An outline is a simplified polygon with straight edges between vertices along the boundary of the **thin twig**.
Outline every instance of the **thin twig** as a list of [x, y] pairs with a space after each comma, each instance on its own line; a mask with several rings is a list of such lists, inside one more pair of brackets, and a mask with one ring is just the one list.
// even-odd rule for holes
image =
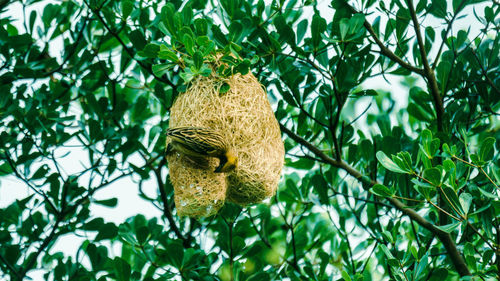
[[500, 94], [500, 89], [497, 88], [497, 87], [489, 77], [486, 70], [482, 64], [479, 57], [473, 48], [470, 48], [470, 49], [477, 61], [481, 69], [481, 71], [486, 80], [486, 82], [498, 93], [496, 94]]
[[28, 187], [36, 193], [43, 197], [45, 202], [50, 206], [54, 213], [58, 213], [59, 211], [48, 197], [44, 192], [39, 190], [30, 183], [32, 182], [29, 181], [18, 172], [13, 160], [6, 150], [4, 154], [7, 161], [17, 178], [18, 178], [28, 185]]
[[440, 57], [445, 43], [447, 39], [447, 36], [451, 29], [453, 23], [466, 1], [464, 0], [462, 0], [457, 7], [457, 11], [454, 14], [452, 18], [449, 22], [443, 39], [441, 43], [437, 54], [432, 65], [432, 69], [435, 70], [437, 66], [437, 63]]
[[[365, 19], [364, 26], [367, 30], [379, 48], [381, 53], [404, 68], [412, 72], [422, 75], [424, 74], [424, 70], [420, 68], [414, 66], [404, 61], [398, 56], [391, 51], [391, 50], [387, 48], [377, 35], [374, 30], [370, 23], [366, 20]], [[350, 6], [348, 6], [351, 10], [352, 13], [359, 13], [354, 7]]]

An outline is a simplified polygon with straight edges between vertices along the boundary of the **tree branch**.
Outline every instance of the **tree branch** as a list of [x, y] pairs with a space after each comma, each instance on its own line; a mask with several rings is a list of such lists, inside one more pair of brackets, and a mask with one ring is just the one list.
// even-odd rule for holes
[[37, 252], [33, 255], [29, 255], [29, 259], [30, 258], [26, 264], [23, 269], [18, 275], [18, 276], [23, 277], [18, 280], [20, 281], [23, 280], [26, 275], [28, 271], [32, 269], [41, 253], [43, 252], [54, 239], [57, 235], [56, 236], [56, 231], [63, 219], [63, 217], [62, 213], [58, 215], [54, 225], [49, 235], [44, 239]]
[[[424, 75], [424, 70], [420, 68], [418, 68], [406, 62], [387, 48], [377, 35], [374, 30], [371, 24], [366, 20], [364, 22], [364, 26], [380, 49], [380, 52], [387, 57], [393, 61], [397, 63], [402, 67], [412, 72], [422, 75]], [[349, 5], [346, 6], [350, 9], [351, 13], [359, 13], [355, 8]]]
[[[470, 272], [464, 260], [460, 254], [450, 234], [447, 233], [439, 229], [433, 224], [421, 216], [415, 211], [407, 206], [397, 199], [389, 197], [390, 198], [386, 198], [395, 208], [402, 212], [420, 225], [436, 235], [442, 243], [446, 250], [456, 269], [461, 276], [470, 275]], [[367, 189], [378, 182], [364, 175], [343, 161], [339, 161], [325, 154], [314, 145], [296, 134], [280, 123], [280, 127], [282, 131], [299, 144], [304, 146], [307, 148], [318, 157], [327, 163], [338, 168], [342, 169], [362, 183], [364, 188]]]
[[434, 71], [430, 66], [427, 58], [427, 54], [425, 50], [424, 41], [421, 34], [420, 29], [420, 25], [418, 21], [416, 12], [412, 0], [406, 0], [412, 20], [414, 29], [416, 34], [417, 42], [423, 66], [424, 66], [424, 72], [420, 73], [427, 81], [433, 100], [434, 107], [436, 112], [438, 132], [443, 132], [443, 122], [444, 108], [442, 99]]

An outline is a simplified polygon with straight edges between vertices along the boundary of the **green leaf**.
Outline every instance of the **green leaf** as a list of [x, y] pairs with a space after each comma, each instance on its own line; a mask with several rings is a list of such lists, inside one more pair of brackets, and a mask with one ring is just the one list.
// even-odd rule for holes
[[180, 73], [179, 75], [184, 81], [184, 83], [189, 83], [195, 76], [193, 72], [192, 72], [190, 68], [186, 68], [185, 71]]
[[37, 13], [36, 10], [32, 10], [34, 11], [31, 11], [29, 21], [29, 31], [32, 32], [33, 32], [33, 28], [37, 17]]
[[433, 138], [432, 135], [431, 131], [427, 129], [426, 129], [421, 132], [420, 136], [421, 140], [421, 144], [419, 145], [422, 152], [426, 155], [428, 159], [432, 159], [436, 154], [439, 149], [440, 141], [438, 138]]
[[341, 274], [342, 278], [346, 281], [351, 281], [351, 279], [348, 273], [344, 270], [342, 270]]
[[243, 33], [243, 25], [239, 22], [232, 22], [229, 27], [229, 32], [228, 36], [230, 41], [234, 43], [240, 43], [241, 39], [243, 36], [242, 31]]
[[104, 266], [104, 263], [107, 257], [107, 250], [105, 246], [102, 246], [96, 247], [96, 245], [92, 243], [89, 243], [86, 248], [86, 252], [88, 256], [91, 263], [92, 267], [93, 270], [98, 271]]
[[425, 30], [425, 49], [428, 54], [430, 51], [435, 40], [435, 32], [434, 28], [430, 27], [426, 27]]
[[396, 154], [398, 155], [391, 155], [392, 159], [396, 165], [406, 173], [412, 173], [413, 169], [412, 166], [411, 155], [407, 152], [400, 152]]
[[471, 243], [470, 242], [466, 242], [464, 247], [463, 252], [464, 256], [474, 256], [476, 252], [475, 250], [475, 246]]
[[415, 276], [422, 276], [424, 272], [424, 271], [428, 266], [429, 259], [428, 257], [428, 253], [426, 253], [420, 260], [415, 270]]
[[493, 250], [489, 249], [485, 251], [483, 257], [483, 266], [487, 263], [491, 261], [493, 257], [494, 253], [495, 254]]
[[295, 34], [291, 27], [286, 23], [285, 19], [282, 15], [278, 15], [274, 20], [274, 23], [278, 32], [280, 36], [280, 40], [282, 40], [286, 42], [290, 45], [295, 45]]
[[152, 66], [152, 70], [155, 75], [159, 77], [163, 76], [166, 73], [170, 71], [170, 69], [174, 66], [170, 63], [163, 63], [165, 64], [160, 64], [154, 65]]
[[184, 249], [182, 245], [178, 243], [174, 242], [175, 243], [170, 243], [167, 247], [167, 252], [169, 253], [167, 259], [169, 263], [173, 266], [179, 269], [182, 265], [182, 263], [184, 255]]
[[419, 256], [418, 258], [418, 253], [416, 248], [412, 245], [410, 248], [410, 252], [415, 259], [418, 260]]
[[203, 66], [202, 64], [201, 70], [200, 68], [199, 74], [201, 74], [201, 75], [206, 77], [210, 76], [211, 72], [212, 74], [212, 69], [205, 64]]
[[359, 143], [358, 147], [361, 153], [361, 155], [364, 159], [369, 160], [373, 159], [372, 158], [373, 152], [373, 145], [371, 141], [367, 139], [364, 139]]
[[200, 18], [198, 18], [194, 20], [195, 31], [198, 36], [202, 36], [207, 34], [208, 30], [208, 24], [206, 19]]
[[447, 82], [448, 84], [448, 79], [451, 72], [452, 65], [447, 61], [441, 61], [436, 69], [436, 75], [441, 85], [441, 91], [444, 92], [446, 91], [448, 87]]
[[394, 191], [383, 185], [379, 184], [375, 184], [370, 190], [370, 192], [382, 197], [391, 197], [394, 195]]
[[280, 91], [284, 100], [291, 106], [297, 106], [293, 96], [290, 91], [286, 90], [282, 90], [284, 91]]
[[123, 19], [127, 19], [130, 15], [134, 7], [134, 5], [132, 1], [125, 0], [121, 2], [122, 14]]
[[191, 24], [191, 23], [193, 16], [193, 9], [191, 5], [185, 5], [182, 11], [182, 13], [183, 25], [187, 25]]
[[312, 20], [311, 27], [311, 31], [313, 47], [316, 48], [318, 47], [320, 42], [321, 42], [321, 36], [326, 29], [326, 20], [322, 18], [319, 14], [315, 13]]
[[348, 33], [349, 27], [348, 23], [349, 21], [349, 20], [345, 18], [340, 21], [339, 26], [340, 37], [342, 41], [345, 41], [346, 38]]
[[31, 179], [39, 179], [45, 177], [48, 171], [48, 166], [45, 164], [38, 168], [37, 171], [32, 175]]
[[220, 88], [219, 91], [219, 93], [223, 94], [229, 91], [230, 89], [230, 85], [228, 83], [224, 82]]
[[194, 67], [196, 70], [200, 70], [203, 64], [204, 59], [202, 53], [200, 51], [196, 51], [193, 56]]
[[398, 158], [399, 156], [402, 160], [404, 164], [405, 170], [407, 170], [410, 174], [413, 170], [413, 166], [411, 157], [412, 157], [410, 153], [405, 151], [404, 151], [399, 153], [398, 154]]
[[463, 209], [462, 211], [462, 206], [456, 193], [455, 190], [447, 186], [443, 186], [442, 189], [443, 190], [446, 203], [452, 207], [452, 208], [458, 212], [463, 215], [464, 213]]
[[143, 33], [138, 29], [135, 29], [129, 33], [129, 38], [135, 48], [135, 49], [140, 50], [144, 49], [147, 43]]
[[447, 11], [447, 1], [445, 0], [434, 0], [430, 2], [432, 3], [428, 10], [430, 13], [438, 18], [444, 19], [446, 17]]
[[485, 164], [485, 162], [481, 161], [478, 155], [476, 154], [470, 154], [470, 158], [473, 163], [479, 166], [481, 166]]
[[83, 225], [83, 229], [88, 230], [96, 231], [100, 229], [104, 224], [104, 220], [101, 218], [95, 218], [88, 222], [87, 222]]
[[492, 199], [497, 199], [497, 195], [491, 192], [489, 192], [484, 189], [480, 187], [477, 187], [478, 189], [481, 193], [482, 194], [486, 197]]
[[102, 128], [101, 124], [98, 121], [91, 119], [88, 121], [89, 131], [89, 136], [91, 140], [95, 142], [96, 141], [100, 140], [103, 136], [102, 132]]
[[95, 200], [94, 203], [108, 207], [115, 207], [117, 205], [118, 201], [118, 199], [116, 198], [109, 198], [111, 199], [99, 200]]
[[412, 179], [411, 182], [415, 184], [414, 188], [421, 194], [426, 198], [428, 199], [431, 197], [431, 193], [435, 191], [436, 189], [435, 187], [425, 182], [419, 181], [415, 179]]
[[447, 159], [443, 161], [443, 165], [444, 169], [446, 172], [447, 181], [450, 185], [456, 189], [457, 189], [456, 176], [456, 167], [453, 161], [449, 159]]
[[449, 280], [447, 279], [448, 275], [448, 270], [445, 268], [438, 268], [434, 270], [434, 271], [430, 277], [429, 281], [438, 281]]
[[220, 46], [225, 47], [229, 43], [225, 36], [222, 32], [219, 26], [215, 25], [212, 25], [212, 31], [215, 42]]
[[100, 228], [98, 233], [95, 239], [95, 241], [98, 241], [108, 239], [112, 239], [116, 237], [118, 233], [118, 228], [115, 224], [111, 223], [106, 223]]
[[296, 30], [296, 44], [299, 44], [302, 40], [307, 30], [308, 24], [308, 20], [306, 19], [304, 19], [297, 25]]
[[465, 215], [467, 215], [469, 211], [473, 198], [471, 194], [465, 192], [461, 194], [460, 193], [459, 200], [460, 204]]
[[0, 176], [11, 174], [13, 171], [13, 170], [10, 164], [6, 162], [0, 165]]
[[314, 189], [318, 195], [320, 203], [325, 205], [328, 204], [329, 200], [328, 193], [328, 184], [325, 179], [321, 174], [314, 174], [312, 178], [311, 177], [311, 182], [313, 185]]
[[[453, 170], [456, 170], [456, 167], [453, 161], [449, 159], [447, 159], [443, 161], [443, 166], [446, 172], [449, 172]], [[443, 146], [444, 148], [444, 145]]]
[[194, 53], [194, 40], [189, 34], [185, 33], [183, 37], [182, 42], [184, 45], [188, 54], [192, 56]]
[[150, 236], [150, 232], [148, 228], [149, 227], [144, 226], [137, 228], [136, 234], [137, 240], [140, 245], [144, 245], [144, 243], [148, 240]]
[[409, 24], [410, 18], [410, 17], [409, 13], [407, 9], [398, 9], [396, 13], [396, 18], [395, 16], [396, 22], [396, 37], [401, 41]]
[[117, 281], [128, 281], [130, 280], [131, 272], [131, 268], [129, 264], [123, 259], [119, 257], [115, 257], [113, 261], [113, 265], [115, 276]]
[[131, 163], [129, 163], [130, 166], [134, 171], [136, 173], [143, 179], [148, 179], [149, 177], [150, 170], [139, 167]]
[[392, 267], [397, 267], [397, 269], [400, 265], [399, 261], [398, 260], [394, 258], [391, 258], [387, 260], [387, 264], [388, 264]]
[[382, 237], [386, 240], [384, 241], [390, 242], [388, 243], [393, 243], [394, 241], [394, 239], [391, 233], [386, 230], [385, 230], [381, 232]]
[[435, 186], [440, 186], [441, 184], [441, 171], [437, 168], [429, 168], [424, 170], [423, 177], [433, 184]]
[[179, 59], [178, 58], [176, 54], [170, 49], [165, 45], [163, 43], [161, 46], [160, 44], [160, 49], [158, 53], [158, 58], [162, 59], [166, 59], [171, 61], [175, 63], [177, 63]]
[[494, 150], [495, 138], [491, 137], [487, 137], [487, 138], [483, 140], [479, 149], [478, 154], [480, 160], [486, 162], [492, 159], [494, 154]]
[[[294, 199], [298, 200], [302, 200], [303, 198], [303, 197], [296, 185], [296, 181], [295, 183], [292, 179], [287, 179], [285, 183], [286, 183], [287, 191], [291, 192], [293, 196]], [[325, 188], [324, 186], [323, 188]]]
[[453, 223], [441, 226], [436, 225], [436, 229], [437, 228], [445, 232], [450, 233], [456, 229], [461, 223], [462, 222], [456, 222], [454, 223]]
[[161, 13], [163, 22], [167, 29], [173, 37], [177, 37], [177, 29], [174, 24], [174, 18], [175, 6], [171, 3], [170, 2], [166, 4], [166, 5], [162, 7]]
[[316, 164], [314, 160], [303, 158], [301, 158], [296, 161], [287, 161], [286, 164], [287, 167], [291, 167], [295, 169], [309, 170]]
[[365, 15], [362, 13], [356, 13], [358, 14], [354, 14], [349, 21], [349, 33], [351, 34], [355, 34], [357, 33], [363, 28], [365, 20]]
[[387, 169], [393, 172], [400, 173], [407, 173], [406, 171], [402, 169], [397, 165], [390, 159], [386, 156], [384, 152], [380, 151], [379, 150], [376, 154], [376, 156], [379, 162]]
[[394, 259], [394, 257], [390, 251], [387, 247], [386, 245], [382, 244], [380, 244], [379, 247], [384, 253], [387, 258], [390, 259]]
[[[489, 22], [494, 22], [495, 18], [495, 13], [493, 12], [493, 8], [491, 7], [486, 6], [484, 9], [484, 11], [485, 19]], [[498, 11], [497, 9], [497, 13], [498, 15]]]
[[418, 105], [414, 103], [409, 103], [407, 109], [409, 115], [415, 118], [420, 121], [423, 121], [429, 123], [433, 120], [433, 116], [432, 116], [426, 112], [423, 108]]

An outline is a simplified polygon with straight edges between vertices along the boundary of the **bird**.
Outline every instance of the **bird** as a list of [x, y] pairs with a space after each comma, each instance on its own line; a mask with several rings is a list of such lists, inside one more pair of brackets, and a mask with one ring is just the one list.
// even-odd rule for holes
[[214, 157], [219, 159], [219, 166], [213, 171], [216, 173], [230, 172], [236, 168], [238, 164], [238, 158], [225, 139], [220, 133], [213, 129], [201, 127], [178, 127], [166, 129], [167, 141], [169, 137], [171, 141], [167, 146], [167, 154], [174, 150], [187, 156], [200, 158], [201, 157]]

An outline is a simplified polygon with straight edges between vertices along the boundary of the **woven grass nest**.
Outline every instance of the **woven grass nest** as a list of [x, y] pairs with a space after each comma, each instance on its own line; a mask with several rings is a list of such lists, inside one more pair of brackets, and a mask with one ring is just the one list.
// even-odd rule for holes
[[[275, 194], [283, 165], [284, 159], [284, 147], [278, 123], [273, 113], [265, 91], [262, 86], [253, 74], [249, 73], [245, 75], [238, 74], [225, 78], [221, 78], [214, 74], [208, 77], [200, 76], [193, 81], [185, 93], [181, 93], [175, 101], [171, 109], [170, 122], [170, 128], [187, 126], [211, 128], [216, 130], [224, 136], [238, 156], [238, 165], [236, 169], [227, 173], [213, 173], [220, 161], [216, 158], [207, 158], [208, 164], [201, 167], [186, 156], [176, 152], [167, 156], [170, 173], [170, 179], [174, 187], [176, 209], [179, 216], [201, 217], [213, 215], [228, 201], [244, 206], [259, 202]], [[220, 93], [220, 88], [225, 82], [231, 87], [227, 93]]]

